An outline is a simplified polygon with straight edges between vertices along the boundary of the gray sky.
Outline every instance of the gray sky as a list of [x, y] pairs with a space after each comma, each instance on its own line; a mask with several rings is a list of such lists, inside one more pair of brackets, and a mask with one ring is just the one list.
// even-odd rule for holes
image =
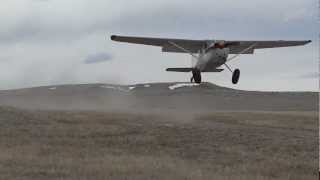
[[184, 73], [169, 73], [164, 70], [168, 67], [176, 67], [191, 66], [191, 56], [184, 54], [161, 53], [161, 48], [111, 42], [109, 36], [113, 34], [162, 37], [202, 39], [251, 40], [305, 40], [313, 40], [312, 44], [300, 47], [259, 50], [253, 55], [244, 55], [229, 63], [232, 67], [241, 69], [241, 77], [238, 85], [231, 85], [231, 76], [229, 72], [205, 74], [203, 80], [222, 85], [235, 88], [254, 90], [318, 90], [318, 61], [319, 57], [317, 0], [281, 0], [276, 3], [269, 0], [244, 0], [240, 1], [228, 0], [221, 1], [213, 0], [190, 1], [184, 0], [163, 0], [159, 1], [141, 0], [103, 0], [2, 0], [0, 8], [0, 89], [9, 89], [44, 85], [88, 83], [109, 83], [124, 84], [160, 82], [188, 81], [191, 75]]

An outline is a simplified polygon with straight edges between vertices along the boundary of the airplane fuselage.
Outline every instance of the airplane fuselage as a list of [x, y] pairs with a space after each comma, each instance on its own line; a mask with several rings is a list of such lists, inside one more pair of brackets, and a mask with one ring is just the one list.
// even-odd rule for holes
[[202, 51], [199, 55], [199, 57], [197, 62], [194, 67], [201, 71], [212, 70], [210, 69], [215, 69], [225, 63], [228, 57], [229, 53], [229, 48], [211, 48], [203, 52]]

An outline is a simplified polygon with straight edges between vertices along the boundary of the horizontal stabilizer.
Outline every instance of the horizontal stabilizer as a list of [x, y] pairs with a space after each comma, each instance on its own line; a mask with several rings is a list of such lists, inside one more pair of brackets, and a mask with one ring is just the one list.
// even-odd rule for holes
[[206, 69], [202, 71], [200, 72], [221, 72], [225, 69]]
[[167, 68], [166, 71], [177, 72], [190, 72], [194, 69], [192, 68]]
[[[167, 68], [166, 71], [177, 72], [190, 72], [194, 69], [192, 68]], [[202, 71], [200, 72], [220, 72], [224, 70], [225, 69], [206, 69]]]

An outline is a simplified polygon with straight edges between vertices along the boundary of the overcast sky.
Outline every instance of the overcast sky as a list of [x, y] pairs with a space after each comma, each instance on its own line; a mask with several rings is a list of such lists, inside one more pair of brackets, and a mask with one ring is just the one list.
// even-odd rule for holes
[[109, 38], [112, 34], [180, 38], [203, 39], [248, 40], [313, 40], [312, 44], [300, 47], [259, 50], [253, 55], [244, 55], [230, 63], [231, 67], [241, 69], [241, 77], [238, 85], [232, 85], [230, 72], [204, 74], [203, 79], [216, 84], [235, 88], [251, 90], [287, 90], [291, 91], [304, 90], [318, 90], [319, 43], [318, 36], [318, 0], [280, 0], [276, 2], [268, 0], [244, 0], [240, 1], [228, 0], [219, 1], [215, 0], [201, 0], [197, 1], [179, 0], [119, 0], [115, 1], [105, 0], [1, 0], [0, 11], [0, 89], [10, 89], [58, 84], [99, 83], [131, 84], [138, 83], [188, 81], [191, 75], [186, 73], [169, 73], [164, 70], [168, 67], [187, 67], [191, 65], [191, 56], [184, 54], [162, 53], [161, 48], [112, 42]]

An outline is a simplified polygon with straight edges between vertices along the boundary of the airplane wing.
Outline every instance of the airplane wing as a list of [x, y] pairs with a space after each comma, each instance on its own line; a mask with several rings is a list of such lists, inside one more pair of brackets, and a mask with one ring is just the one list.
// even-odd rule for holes
[[206, 43], [206, 41], [202, 40], [191, 40], [179, 39], [159, 38], [136, 37], [122, 36], [111, 35], [111, 40], [120, 42], [124, 42], [138, 44], [149, 45], [154, 46], [158, 46], [162, 47], [162, 51], [165, 52], [179, 52], [183, 53], [185, 52], [180, 50], [182, 49], [177, 48], [171, 44], [169, 43], [172, 42], [178, 44], [193, 53], [197, 53]]
[[278, 41], [226, 41], [227, 44], [233, 44], [229, 47], [230, 49], [230, 54], [237, 54], [250, 47], [251, 45], [252, 47], [252, 48], [241, 54], [253, 54], [255, 49], [277, 48], [284, 47], [299, 46], [307, 44], [311, 42], [311, 40], [305, 41], [288, 41], [280, 40]]
[[209, 43], [210, 44], [214, 42], [224, 42], [227, 47], [230, 48], [230, 54], [253, 54], [255, 49], [274, 48], [285, 47], [305, 45], [311, 42], [310, 40], [306, 41], [285, 41], [281, 40], [277, 41], [235, 41], [213, 40], [194, 40], [180, 39], [160, 38], [138, 37], [120, 36], [112, 35], [110, 40], [121, 42], [125, 42], [130, 43], [147, 45], [156, 46], [162, 47], [162, 51], [165, 52], [186, 53], [180, 48], [178, 48], [171, 43], [173, 43], [182, 47], [190, 52], [194, 53], [198, 53], [200, 49], [207, 47]]

